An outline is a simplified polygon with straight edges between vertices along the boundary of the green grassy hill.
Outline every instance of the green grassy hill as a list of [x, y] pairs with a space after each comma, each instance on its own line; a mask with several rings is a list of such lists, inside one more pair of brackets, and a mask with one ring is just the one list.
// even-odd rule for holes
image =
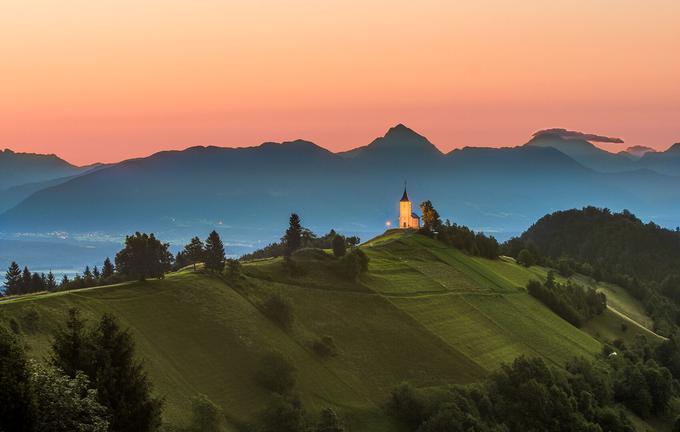
[[[329, 405], [341, 413], [354, 431], [390, 431], [399, 430], [380, 410], [391, 389], [404, 380], [423, 387], [449, 383], [474, 383], [501, 364], [521, 355], [540, 356], [557, 365], [575, 356], [589, 356], [602, 350], [598, 339], [629, 338], [641, 333], [655, 337], [638, 322], [647, 323], [647, 317], [632, 300], [621, 295], [612, 304], [620, 305], [620, 311], [609, 310], [589, 324], [583, 332], [573, 327], [526, 293], [524, 287], [530, 278], [544, 278], [547, 270], [536, 267], [525, 269], [509, 259], [491, 260], [470, 257], [439, 242], [415, 234], [391, 231], [361, 246], [370, 258], [369, 272], [355, 282], [348, 282], [334, 271], [334, 258], [316, 253], [299, 253], [295, 259], [305, 270], [305, 275], [293, 278], [286, 273], [281, 258], [256, 261], [243, 265], [244, 278], [236, 284], [189, 269], [170, 274], [164, 279], [10, 299], [0, 302], [0, 321], [16, 320], [34, 358], [44, 359], [48, 352], [50, 335], [64, 319], [68, 308], [78, 306], [85, 317], [94, 320], [104, 312], [113, 312], [134, 332], [140, 354], [145, 360], [157, 393], [166, 396], [165, 420], [179, 425], [189, 421], [191, 397], [202, 392], [223, 408], [235, 431], [238, 424], [250, 421], [271, 396], [254, 382], [258, 356], [270, 350], [280, 351], [299, 369], [297, 389], [306, 407], [312, 414]], [[277, 291], [292, 302], [296, 319], [291, 331], [283, 331], [260, 312], [261, 302]], [[320, 358], [310, 346], [322, 336], [331, 336], [339, 350], [336, 357]], [[616, 287], [608, 286], [608, 294], [617, 292]]]

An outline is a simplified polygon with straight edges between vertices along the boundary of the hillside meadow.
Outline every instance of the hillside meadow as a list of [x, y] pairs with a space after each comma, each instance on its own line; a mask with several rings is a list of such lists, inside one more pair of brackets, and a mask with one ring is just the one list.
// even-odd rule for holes
[[[579, 280], [606, 292], [611, 307], [580, 330], [567, 323], [525, 292], [529, 279], [545, 279], [548, 270], [538, 267], [524, 268], [508, 258], [494, 260], [472, 257], [434, 240], [408, 232], [391, 231], [360, 246], [370, 258], [369, 271], [356, 281], [347, 281], [334, 270], [334, 259], [329, 252], [301, 251], [293, 257], [305, 273], [292, 278], [279, 258], [243, 263], [241, 278], [235, 281], [187, 268], [159, 279], [71, 291], [11, 298], [0, 302], [0, 321], [15, 327], [25, 339], [31, 357], [44, 361], [49, 355], [51, 334], [64, 321], [68, 308], [77, 307], [91, 322], [107, 311], [115, 314], [132, 332], [157, 393], [165, 397], [164, 421], [181, 426], [189, 422], [191, 398], [202, 392], [223, 409], [231, 431], [252, 421], [272, 396], [255, 382], [259, 358], [266, 352], [279, 351], [297, 368], [296, 391], [312, 416], [327, 406], [336, 409], [352, 431], [400, 431], [400, 427], [382, 412], [390, 390], [405, 380], [419, 387], [477, 382], [498, 366], [521, 355], [538, 356], [557, 366], [576, 356], [590, 357], [602, 350], [602, 341], [620, 338], [628, 341], [640, 334], [657, 337], [645, 327], [651, 323], [640, 306], [617, 286], [601, 286], [590, 280]], [[290, 330], [283, 330], [262, 313], [262, 303], [276, 293], [290, 301], [296, 318]], [[323, 337], [331, 337], [338, 351], [335, 356], [321, 357], [312, 346]]]

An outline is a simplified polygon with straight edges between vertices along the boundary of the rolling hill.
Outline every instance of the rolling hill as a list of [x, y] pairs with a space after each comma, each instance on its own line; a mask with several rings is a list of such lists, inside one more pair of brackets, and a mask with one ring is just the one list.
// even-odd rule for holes
[[[369, 271], [356, 282], [343, 279], [333, 271], [334, 258], [323, 253], [297, 253], [293, 259], [306, 270], [302, 276], [290, 277], [279, 258], [248, 262], [243, 264], [243, 279], [235, 282], [188, 269], [169, 274], [163, 279], [8, 299], [0, 302], [0, 320], [6, 324], [14, 320], [36, 360], [46, 358], [51, 334], [64, 318], [69, 307], [78, 307], [89, 320], [105, 312], [113, 312], [132, 330], [158, 394], [166, 396], [165, 421], [181, 425], [189, 419], [189, 398], [203, 392], [223, 408], [233, 430], [240, 424], [251, 421], [271, 396], [254, 382], [258, 357], [264, 352], [277, 349], [299, 369], [297, 389], [306, 408], [313, 413], [329, 405], [339, 411], [353, 431], [393, 431], [401, 429], [382, 413], [382, 407], [391, 389], [405, 380], [419, 387], [478, 381], [494, 369], [520, 355], [539, 356], [558, 366], [575, 356], [590, 356], [602, 350], [597, 338], [633, 338], [639, 334], [657, 337], [634, 320], [645, 320], [644, 313], [625, 297], [617, 302], [628, 306], [619, 311], [609, 310], [592, 321], [584, 331], [574, 328], [526, 293], [524, 286], [529, 279], [545, 277], [545, 269], [534, 267], [527, 269], [506, 258], [493, 261], [471, 257], [434, 240], [407, 232], [390, 231], [360, 246], [370, 258]], [[263, 316], [260, 304], [275, 292], [288, 298], [295, 312], [295, 323], [290, 331], [284, 331]], [[338, 350], [337, 356], [321, 359], [310, 346], [323, 335], [332, 337]], [[627, 332], [620, 331], [622, 321], [631, 324]]]

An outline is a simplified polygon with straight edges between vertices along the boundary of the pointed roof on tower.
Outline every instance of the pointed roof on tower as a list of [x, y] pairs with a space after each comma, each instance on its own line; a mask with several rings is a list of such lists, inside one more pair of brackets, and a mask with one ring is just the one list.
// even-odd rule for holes
[[406, 187], [404, 189], [403, 195], [400, 201], [401, 202], [406, 202], [410, 201], [407, 194]]

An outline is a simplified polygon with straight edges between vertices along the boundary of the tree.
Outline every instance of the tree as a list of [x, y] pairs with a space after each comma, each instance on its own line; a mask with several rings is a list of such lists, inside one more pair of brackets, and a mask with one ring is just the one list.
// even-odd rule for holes
[[268, 299], [264, 301], [261, 307], [264, 314], [266, 316], [275, 323], [285, 330], [291, 330], [294, 320], [294, 314], [292, 306], [289, 301], [288, 301], [278, 293], [273, 293]]
[[103, 279], [107, 279], [113, 276], [115, 269], [109, 258], [107, 257], [104, 261], [102, 268], [101, 277]]
[[368, 270], [369, 257], [359, 248], [355, 248], [341, 258], [339, 264], [340, 270], [345, 277], [351, 280], [355, 280], [362, 273]]
[[67, 289], [70, 282], [68, 276], [64, 274], [61, 281], [59, 286], [60, 288], [61, 289]]
[[258, 430], [262, 432], [306, 432], [307, 428], [304, 410], [300, 401], [297, 397], [285, 396], [280, 396], [275, 398], [259, 417], [260, 428]]
[[142, 281], [150, 277], [163, 277], [164, 273], [170, 269], [172, 260], [172, 255], [168, 252], [169, 244], [161, 242], [155, 238], [154, 234], [141, 233], [137, 232], [132, 236], [127, 236], [124, 249], [117, 253], [115, 260], [118, 272], [127, 277], [137, 279]]
[[135, 347], [131, 332], [121, 329], [115, 317], [106, 313], [89, 337], [91, 346], [91, 358], [85, 370], [96, 388], [99, 402], [108, 408], [110, 413], [110, 432], [141, 432], [154, 431], [160, 426], [162, 401], [151, 397], [152, 386], [141, 363], [135, 359]]
[[535, 264], [535, 260], [532, 253], [527, 249], [522, 249], [519, 253], [517, 257], [517, 261], [522, 265], [526, 267], [530, 267]]
[[225, 264], [225, 250], [221, 239], [218, 233], [213, 230], [208, 237], [205, 244], [205, 269], [212, 270], [218, 272], [222, 272]]
[[46, 282], [46, 288], [48, 291], [52, 291], [56, 290], [57, 286], [56, 280], [54, 274], [50, 270], [47, 275]]
[[77, 310], [70, 310], [66, 328], [56, 334], [52, 346], [52, 364], [61, 369], [69, 376], [76, 377], [80, 370], [88, 376], [92, 386], [97, 392], [97, 401], [107, 408], [110, 415], [110, 432], [144, 432], [156, 430], [160, 424], [162, 401], [151, 397], [152, 387], [142, 364], [135, 359], [135, 347], [131, 332], [121, 329], [116, 319], [110, 314], [104, 315], [96, 327], [91, 331], [86, 331], [84, 323], [80, 318]]
[[0, 431], [33, 432], [35, 427], [37, 413], [37, 405], [31, 389], [30, 376], [24, 351], [19, 341], [2, 326], [0, 326]]
[[347, 245], [350, 247], [355, 247], [359, 245], [360, 243], [360, 238], [357, 236], [349, 236], [351, 237], [347, 237], [346, 242], [347, 240]]
[[193, 237], [190, 242], [184, 248], [184, 255], [193, 265], [194, 272], [196, 269], [196, 263], [203, 260], [206, 252], [203, 242], [197, 237]]
[[30, 364], [31, 379], [36, 401], [40, 408], [37, 416], [35, 432], [105, 432], [109, 431], [106, 408], [97, 401], [97, 392], [89, 387], [90, 382], [87, 376], [82, 372], [78, 372], [74, 378], [69, 377], [57, 369], [43, 366], [38, 363], [34, 362]]
[[21, 274], [21, 270], [16, 262], [12, 261], [5, 275], [5, 281], [4, 286], [6, 295], [12, 295], [19, 294], [21, 291], [22, 278]]
[[345, 255], [346, 251], [346, 241], [344, 237], [340, 235], [336, 235], [333, 239], [332, 242], [332, 246], [333, 252], [335, 257], [341, 257]]
[[431, 234], [439, 231], [442, 224], [440, 217], [438, 213], [432, 205], [431, 201], [427, 200], [427, 201], [422, 202], [420, 206], [422, 214], [423, 227], [422, 228], [426, 233]]
[[27, 266], [25, 266], [22, 273], [22, 277], [20, 294], [24, 294], [30, 292], [31, 283], [31, 279], [32, 275], [30, 271]]
[[302, 241], [302, 228], [299, 216], [295, 213], [292, 213], [289, 219], [289, 226], [282, 240], [285, 246], [285, 253], [287, 256], [291, 256], [293, 252], [300, 248]]
[[296, 368], [279, 352], [273, 351], [263, 355], [260, 359], [256, 378], [258, 383], [263, 387], [273, 392], [282, 395], [290, 394], [296, 382]]
[[83, 274], [83, 278], [84, 286], [87, 287], [92, 286], [94, 281], [93, 276], [93, 274], [90, 269], [89, 266], [86, 266], [84, 271]]
[[101, 274], [97, 266], [95, 264], [92, 274], [93, 274], [93, 278], [97, 281], [100, 279], [101, 275]]
[[28, 292], [33, 293], [43, 291], [45, 290], [45, 285], [44, 285], [42, 276], [36, 272], [31, 275], [30, 284], [30, 286]]
[[88, 365], [91, 347], [89, 345], [88, 337], [85, 332], [85, 324], [80, 315], [80, 311], [74, 307], [68, 310], [68, 317], [63, 328], [58, 329], [53, 338], [51, 350], [51, 363], [72, 378], [75, 378], [77, 371], [85, 371]]

